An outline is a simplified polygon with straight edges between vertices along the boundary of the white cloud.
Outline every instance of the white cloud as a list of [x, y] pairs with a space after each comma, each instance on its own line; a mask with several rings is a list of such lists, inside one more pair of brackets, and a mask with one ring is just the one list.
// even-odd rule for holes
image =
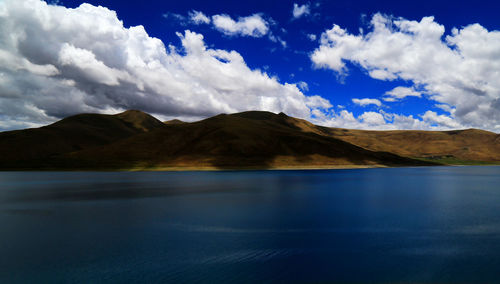
[[308, 96], [307, 99], [306, 105], [315, 111], [320, 111], [328, 109], [332, 107], [331, 103], [328, 100], [316, 95], [317, 96]]
[[439, 108], [449, 113], [453, 114], [455, 110], [455, 109], [450, 106], [446, 104], [436, 104], [435, 107]]
[[307, 83], [303, 81], [301, 81], [297, 83], [297, 85], [300, 89], [304, 91], [308, 91], [309, 89], [309, 87]]
[[366, 98], [360, 99], [354, 98], [353, 97], [352, 102], [356, 104], [365, 107], [363, 106], [371, 105], [375, 105], [379, 107], [382, 105], [380, 101], [381, 100], [375, 99]]
[[458, 128], [460, 128], [461, 125], [455, 120], [452, 117], [444, 115], [439, 115], [435, 112], [431, 111], [427, 111], [422, 117], [424, 121], [425, 121], [432, 125], [438, 125], [447, 127], [451, 129]]
[[314, 34], [307, 34], [307, 36], [311, 41], [315, 41], [317, 38], [318, 37]]
[[236, 21], [232, 19], [229, 15], [221, 14], [223, 15], [216, 15], [212, 16], [212, 21], [215, 28], [227, 35], [234, 36], [238, 35], [242, 36], [261, 37], [267, 34], [269, 30], [269, 23], [265, 20], [258, 14], [254, 14], [250, 16], [245, 17], [241, 17]]
[[369, 70], [369, 76], [375, 79], [384, 80], [392, 80], [397, 79], [397, 76], [385, 70], [379, 69]]
[[385, 101], [392, 102], [403, 99], [409, 96], [420, 97], [421, 97], [421, 93], [416, 91], [413, 87], [409, 88], [407, 87], [403, 87], [399, 86], [385, 93], [385, 97], [382, 99]]
[[[459, 125], [500, 131], [500, 83], [498, 79], [500, 72], [500, 32], [487, 30], [479, 24], [469, 25], [459, 29], [453, 29], [451, 34], [443, 38], [445, 27], [435, 22], [433, 17], [425, 17], [418, 21], [413, 21], [376, 14], [371, 21], [371, 32], [354, 35], [336, 25], [322, 34], [320, 46], [312, 53], [311, 59], [316, 67], [331, 69], [343, 75], [347, 72], [346, 61], [351, 61], [367, 71], [372, 78], [383, 80], [402, 79], [413, 83], [414, 87], [438, 103], [448, 105], [455, 109], [452, 119]], [[398, 95], [388, 93], [387, 99], [399, 99]], [[408, 93], [417, 96], [416, 92]]]
[[392, 113], [387, 113], [381, 110], [377, 112], [369, 111], [356, 116], [351, 112], [345, 109], [339, 107], [340, 111], [337, 113], [333, 112], [327, 113], [323, 111], [315, 110], [312, 112], [314, 116], [310, 120], [314, 123], [330, 127], [349, 128], [351, 129], [382, 130], [415, 129], [416, 130], [440, 130], [461, 129], [465, 127], [455, 122], [452, 116], [438, 115], [434, 112], [427, 112], [418, 119], [412, 115], [407, 115]]
[[303, 16], [310, 14], [310, 9], [309, 4], [299, 5], [296, 3], [293, 4], [293, 8], [292, 15], [293, 13], [293, 18], [297, 19]]
[[[69, 115], [84, 112], [94, 112], [109, 113], [131, 108], [138, 109], [163, 117], [201, 118], [221, 113], [229, 113], [250, 110], [265, 110], [275, 112], [283, 112], [296, 117], [309, 118], [316, 109], [332, 107], [330, 103], [322, 97], [304, 95], [296, 84], [284, 83], [262, 71], [249, 69], [239, 52], [207, 48], [202, 35], [188, 30], [178, 34], [182, 45], [180, 49], [170, 45], [166, 48], [162, 41], [148, 35], [142, 26], [125, 28], [114, 11], [85, 3], [74, 9], [50, 5], [38, 0], [5, 0], [0, 3], [0, 117], [2, 129], [41, 125]], [[261, 26], [249, 24], [245, 31], [255, 35], [255, 29], [266, 32]]]
[[189, 17], [192, 22], [199, 25], [200, 24], [210, 24], [211, 21], [210, 18], [203, 13], [202, 12], [193, 10], [189, 13]]
[[385, 124], [385, 120], [382, 114], [375, 112], [364, 112], [360, 117], [361, 120], [365, 123], [371, 126], [373, 125], [374, 126], [381, 125]]
[[[203, 24], [212, 24], [215, 29], [229, 36], [241, 36], [262, 37], [266, 35], [273, 42], [281, 44], [283, 48], [287, 48], [287, 42], [279, 36], [274, 34], [271, 30], [271, 26], [276, 26], [277, 24], [272, 18], [264, 19], [262, 15], [257, 13], [246, 17], [240, 17], [237, 21], [233, 20], [230, 16], [225, 14], [215, 15], [210, 17], [200, 11], [193, 10], [186, 16], [169, 12], [163, 14], [163, 17], [172, 19], [182, 26], [186, 26], [190, 24], [200, 25]], [[286, 30], [282, 28], [281, 32], [286, 34]]]

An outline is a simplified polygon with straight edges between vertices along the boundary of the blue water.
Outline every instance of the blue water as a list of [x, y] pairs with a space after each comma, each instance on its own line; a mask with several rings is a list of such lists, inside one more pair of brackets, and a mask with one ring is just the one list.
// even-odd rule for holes
[[173, 283], [194, 282], [344, 282], [382, 283], [389, 282], [447, 283], [500, 282], [500, 167], [426, 167], [412, 168], [307, 171], [177, 172], [0, 172], [0, 283], [32, 283], [169, 282]]

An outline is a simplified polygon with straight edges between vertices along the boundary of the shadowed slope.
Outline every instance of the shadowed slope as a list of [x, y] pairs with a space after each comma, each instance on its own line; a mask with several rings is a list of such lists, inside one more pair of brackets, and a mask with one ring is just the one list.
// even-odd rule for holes
[[93, 167], [97, 165], [112, 168], [127, 165], [134, 165], [138, 167], [195, 167], [246, 168], [299, 167], [354, 165], [384, 165], [388, 166], [415, 165], [424, 165], [429, 164], [388, 153], [370, 151], [337, 139], [303, 131], [295, 125], [295, 119], [282, 114], [277, 115], [269, 112], [246, 112], [230, 115], [219, 115], [196, 123], [175, 124], [147, 133], [134, 136], [109, 145], [77, 152], [65, 156], [78, 164]]
[[0, 163], [3, 168], [11, 166], [14, 163], [20, 164], [24, 161], [42, 160], [59, 154], [76, 151], [102, 145], [108, 144], [134, 135], [140, 133], [146, 132], [165, 125], [153, 117], [140, 111], [128, 111], [115, 115], [91, 114], [81, 114], [69, 117], [47, 126], [39, 128], [22, 130], [10, 131], [0, 133]]
[[500, 161], [500, 139], [498, 134], [475, 129], [454, 131], [368, 131], [321, 127], [304, 120], [270, 112], [254, 111], [226, 115], [222, 114], [198, 122], [188, 123], [174, 120], [164, 123], [147, 114], [137, 111], [128, 111], [115, 115], [84, 114], [69, 117], [46, 127], [0, 133], [0, 169], [90, 169], [201, 168], [208, 167], [223, 168], [298, 168], [352, 166], [407, 166], [436, 164], [419, 160], [423, 158], [446, 163], [451, 159], [456, 163], [462, 160], [483, 161]]

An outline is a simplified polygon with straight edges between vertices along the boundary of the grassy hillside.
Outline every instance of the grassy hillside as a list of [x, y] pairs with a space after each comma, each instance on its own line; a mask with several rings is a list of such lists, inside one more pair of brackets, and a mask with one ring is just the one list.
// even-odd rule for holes
[[174, 120], [163, 123], [149, 115], [138, 111], [129, 111], [116, 115], [83, 114], [69, 117], [46, 127], [0, 133], [0, 168], [5, 169], [150, 169], [173, 168], [217, 168], [221, 169], [244, 168], [306, 168], [376, 166], [414, 166], [444, 164], [489, 164], [500, 163], [500, 139], [498, 134], [475, 129], [454, 131], [368, 131], [321, 127], [283, 114], [255, 111], [227, 115], [222, 114], [201, 121], [190, 123]]
[[361, 147], [375, 151], [388, 151], [402, 156], [423, 158], [455, 164], [460, 164], [460, 161], [467, 161], [500, 162], [500, 135], [483, 130], [473, 129], [450, 131], [367, 131], [340, 129], [330, 129], [329, 134], [333, 137], [352, 143]]
[[377, 131], [357, 130], [338, 128], [331, 128], [318, 126], [304, 120], [295, 119], [290, 123], [293, 123], [299, 128], [304, 131], [335, 138], [374, 151], [382, 151], [394, 153], [401, 156], [416, 158], [423, 160], [435, 161], [446, 164], [500, 164], [500, 135], [492, 132], [476, 129], [457, 130], [447, 131], [425, 131], [411, 130]]

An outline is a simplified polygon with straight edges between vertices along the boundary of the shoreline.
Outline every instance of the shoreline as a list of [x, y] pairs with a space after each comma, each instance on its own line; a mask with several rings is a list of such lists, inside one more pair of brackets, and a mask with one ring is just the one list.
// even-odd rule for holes
[[432, 167], [449, 167], [472, 166], [500, 166], [500, 164], [486, 164], [468, 165], [446, 164], [441, 165], [432, 165], [418, 166], [414, 165], [402, 166], [372, 165], [334, 165], [318, 166], [291, 166], [265, 167], [246, 167], [224, 168], [209, 166], [201, 166], [197, 167], [191, 166], [181, 167], [183, 166], [171, 167], [145, 167], [123, 168], [83, 169], [65, 169], [57, 168], [35, 169], [2, 169], [0, 172], [210, 172], [233, 171], [293, 171], [316, 170], [331, 170], [354, 169], [394, 168], [409, 168]]

